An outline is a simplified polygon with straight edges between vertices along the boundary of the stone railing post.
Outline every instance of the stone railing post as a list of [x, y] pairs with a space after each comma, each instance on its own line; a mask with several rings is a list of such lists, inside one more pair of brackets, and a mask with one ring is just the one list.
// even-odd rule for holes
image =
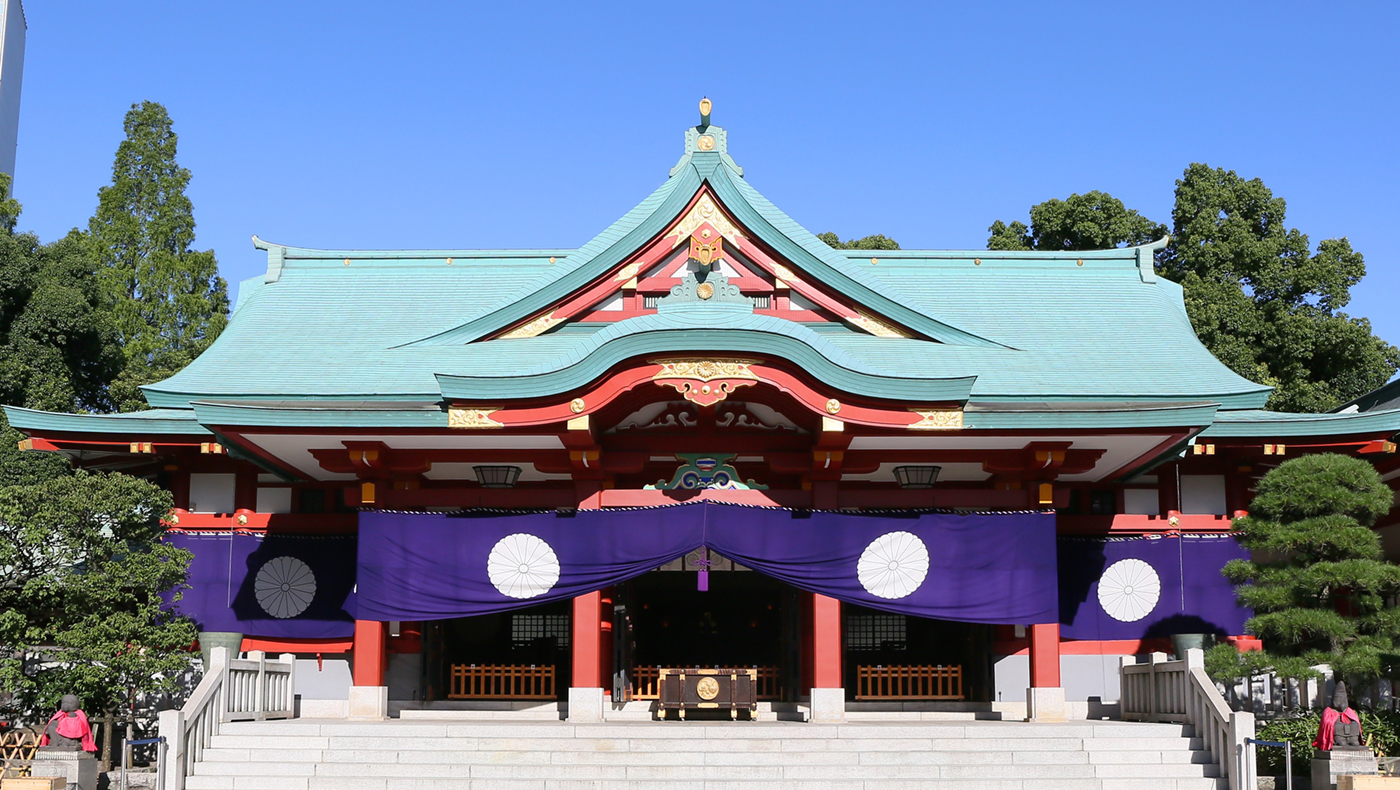
[[158, 735], [165, 739], [164, 752], [159, 754], [160, 775], [164, 784], [157, 790], [184, 790], [185, 783], [184, 758], [184, 716], [180, 709], [162, 711], [158, 712]]
[[1255, 721], [1252, 713], [1237, 711], [1230, 714], [1228, 731], [1229, 743], [1229, 753], [1226, 759], [1230, 760], [1229, 782], [1230, 790], [1254, 790], [1257, 784], [1254, 748], [1247, 741], [1255, 736]]
[[1160, 652], [1154, 652], [1149, 655], [1148, 690], [1147, 721], [1157, 721], [1163, 706], [1159, 702], [1160, 687], [1158, 677], [1158, 665], [1167, 662], [1167, 654]]
[[251, 712], [256, 720], [263, 720], [267, 711], [267, 676], [266, 655], [264, 651], [256, 650], [248, 652], [248, 659], [257, 663], [257, 671], [254, 679], [253, 694], [253, 708]]
[[289, 653], [279, 654], [279, 661], [287, 665], [288, 672], [284, 688], [284, 703], [281, 709], [290, 712], [291, 717], [297, 717], [295, 690], [296, 660], [295, 654]]

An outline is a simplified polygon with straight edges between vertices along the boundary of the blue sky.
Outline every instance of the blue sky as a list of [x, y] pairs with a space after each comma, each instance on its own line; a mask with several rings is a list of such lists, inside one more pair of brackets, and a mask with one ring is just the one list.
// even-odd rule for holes
[[1174, 180], [1197, 160], [1259, 178], [1288, 201], [1290, 224], [1318, 240], [1345, 235], [1366, 256], [1369, 273], [1347, 311], [1371, 318], [1380, 336], [1400, 344], [1400, 268], [1394, 237], [1400, 210], [1400, 70], [1395, 55], [1400, 3], [656, 3], [70, 2], [27, 0], [28, 34], [17, 167], [17, 196], [26, 206], [19, 226], [49, 240], [86, 223], [110, 169], [126, 108], [140, 99], [163, 102], [175, 120], [182, 164], [192, 170], [199, 248], [213, 248], [231, 284], [265, 269], [249, 235], [291, 245], [342, 248], [574, 247], [582, 244], [664, 180], [704, 94], [750, 182], [813, 232], [833, 230], [846, 237], [885, 232], [907, 248], [982, 248], [993, 219], [1024, 219], [1032, 202], [1094, 189], [1108, 191], [1157, 221], [1169, 223]]

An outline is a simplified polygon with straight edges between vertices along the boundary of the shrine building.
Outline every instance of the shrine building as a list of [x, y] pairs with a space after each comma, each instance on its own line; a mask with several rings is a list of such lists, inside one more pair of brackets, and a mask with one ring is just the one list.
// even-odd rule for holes
[[[1282, 414], [1264, 410], [1271, 389], [1237, 376], [1196, 340], [1178, 285], [1154, 274], [1153, 254], [1167, 242], [1092, 252], [833, 250], [751, 187], [705, 103], [668, 178], [622, 217], [578, 249], [365, 251], [309, 249], [265, 242], [267, 273], [242, 282], [229, 325], [207, 351], [171, 378], [143, 388], [150, 410], [123, 414], [60, 414], [5, 407], [27, 450], [63, 453], [84, 469], [117, 470], [156, 481], [174, 495], [166, 539], [193, 552], [189, 588], [175, 606], [196, 620], [205, 642], [296, 655], [302, 715], [341, 716], [414, 707], [566, 705], [570, 719], [593, 720], [657, 699], [665, 668], [752, 669], [759, 700], [831, 721], [850, 709], [944, 704], [1049, 719], [1090, 715], [1117, 700], [1121, 657], [1170, 650], [1173, 635], [1206, 635], [1252, 647], [1221, 565], [1245, 554], [1228, 532], [1264, 472], [1301, 453], [1343, 453], [1371, 460], [1393, 487], [1399, 478], [1400, 391], [1392, 384], [1332, 414]], [[1394, 556], [1395, 512], [1380, 528]]]

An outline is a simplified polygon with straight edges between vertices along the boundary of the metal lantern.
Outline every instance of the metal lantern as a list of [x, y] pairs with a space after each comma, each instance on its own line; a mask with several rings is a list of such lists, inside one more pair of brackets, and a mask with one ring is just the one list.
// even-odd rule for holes
[[901, 488], [908, 489], [926, 489], [933, 488], [941, 470], [940, 466], [898, 466], [893, 471], [896, 479]]
[[522, 467], [512, 466], [479, 465], [474, 467], [478, 482], [484, 488], [514, 488]]

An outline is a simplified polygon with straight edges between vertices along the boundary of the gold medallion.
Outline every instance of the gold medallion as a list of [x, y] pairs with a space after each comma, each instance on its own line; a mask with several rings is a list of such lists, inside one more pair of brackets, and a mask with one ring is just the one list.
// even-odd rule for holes
[[701, 135], [697, 141], [697, 148], [701, 151], [707, 152], [714, 150], [715, 142], [713, 137], [709, 135]]
[[718, 682], [712, 677], [703, 677], [696, 683], [696, 693], [702, 699], [707, 701], [715, 699], [718, 695], [720, 690]]
[[696, 291], [696, 295], [703, 300], [707, 300], [713, 297], [715, 288], [710, 282], [699, 284]]

